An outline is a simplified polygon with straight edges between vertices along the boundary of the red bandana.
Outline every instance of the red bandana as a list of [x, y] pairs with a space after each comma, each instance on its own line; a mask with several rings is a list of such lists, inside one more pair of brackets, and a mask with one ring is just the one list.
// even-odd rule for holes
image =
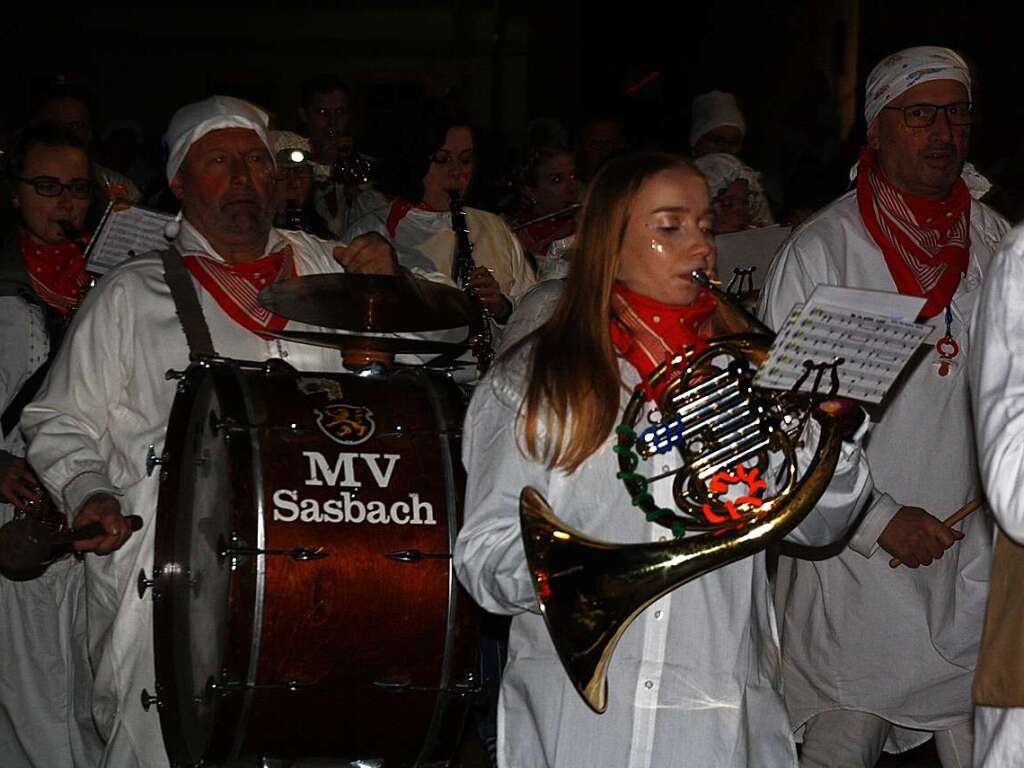
[[[612, 314], [610, 330], [613, 343], [621, 355], [645, 378], [658, 366], [687, 347], [694, 346], [700, 349], [705, 345], [698, 331], [716, 309], [717, 301], [710, 292], [702, 289], [692, 304], [685, 306], [667, 305], [634, 292], [617, 282], [612, 293]], [[672, 379], [664, 379], [655, 394], [659, 394]]]
[[183, 261], [191, 274], [229, 316], [239, 324], [265, 339], [272, 338], [262, 334], [262, 330], [281, 331], [288, 322], [287, 318], [271, 312], [258, 303], [258, 293], [269, 284], [294, 276], [294, 266], [291, 244], [283, 244], [280, 249], [258, 260], [248, 263], [226, 263], [201, 255], [184, 255]]
[[22, 229], [17, 233], [21, 254], [28, 273], [32, 288], [41, 299], [60, 313], [66, 315], [78, 300], [80, 292], [88, 280], [85, 270], [86, 263], [78, 247], [73, 243], [67, 241], [57, 244], [36, 243], [26, 230]]
[[958, 178], [949, 196], [940, 200], [914, 196], [899, 190], [885, 179], [879, 167], [875, 150], [866, 148], [861, 151], [857, 183], [857, 200], [862, 219], [872, 238], [881, 249], [890, 272], [900, 294], [924, 297], [928, 300], [920, 314], [920, 319], [928, 319], [940, 313], [950, 302], [969, 263], [970, 236], [969, 221], [971, 198], [965, 182]]

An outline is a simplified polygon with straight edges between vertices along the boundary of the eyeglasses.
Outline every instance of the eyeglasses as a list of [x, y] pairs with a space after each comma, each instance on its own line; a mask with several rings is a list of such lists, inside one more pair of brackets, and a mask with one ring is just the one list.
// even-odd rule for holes
[[972, 102], [957, 102], [945, 105], [919, 104], [897, 107], [886, 106], [882, 109], [901, 111], [906, 127], [922, 128], [931, 126], [935, 121], [940, 110], [945, 112], [951, 125], [971, 125], [974, 121], [974, 111]]
[[463, 166], [471, 166], [475, 161], [475, 150], [471, 149], [464, 150], [457, 155], [454, 155], [447, 150], [442, 149], [431, 155], [430, 159], [432, 163], [443, 165], [448, 165], [456, 161]]
[[31, 185], [37, 194], [44, 197], [59, 197], [66, 188], [74, 199], [90, 199], [92, 195], [92, 185], [90, 181], [84, 180], [75, 180], [66, 184], [53, 177], [42, 176], [33, 178], [18, 177], [19, 181]]

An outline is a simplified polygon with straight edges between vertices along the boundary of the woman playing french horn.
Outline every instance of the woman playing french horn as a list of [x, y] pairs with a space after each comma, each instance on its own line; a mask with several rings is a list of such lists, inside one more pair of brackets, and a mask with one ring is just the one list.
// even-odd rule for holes
[[[690, 277], [694, 269], [714, 272], [715, 258], [707, 184], [686, 160], [668, 154], [646, 153], [612, 160], [594, 179], [584, 204], [575, 254], [567, 280], [545, 283], [525, 298], [516, 315], [536, 328], [510, 345], [475, 392], [464, 427], [464, 459], [468, 473], [465, 523], [456, 545], [455, 562], [460, 580], [485, 610], [513, 616], [499, 718], [499, 761], [502, 766], [795, 766], [796, 754], [780, 692], [779, 650], [763, 551], [712, 571], [657, 600], [623, 633], [610, 666], [606, 714], [597, 716], [580, 698], [562, 668], [540, 611], [520, 532], [519, 497], [525, 485], [539, 490], [566, 525], [590, 536], [613, 542], [654, 542], [671, 536], [632, 507], [625, 485], [617, 479], [616, 428], [634, 389], [669, 355], [722, 333], [723, 315], [714, 299]], [[816, 506], [787, 538], [806, 545], [824, 545], [842, 536], [871, 490], [857, 442], [844, 442], [832, 482]], [[637, 470], [652, 476], [681, 467], [681, 454], [674, 450], [641, 462]], [[796, 463], [808, 464], [819, 429], [811, 418]], [[662, 507], [672, 505], [672, 483], [653, 483], [650, 492]], [[646, 424], [656, 405], [647, 401], [640, 421]]]

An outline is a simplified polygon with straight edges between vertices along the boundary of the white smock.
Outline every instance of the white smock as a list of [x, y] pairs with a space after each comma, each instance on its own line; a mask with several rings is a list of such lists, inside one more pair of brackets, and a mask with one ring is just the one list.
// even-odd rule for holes
[[[928, 567], [890, 569], [889, 556], [876, 541], [901, 506], [919, 506], [941, 520], [979, 494], [965, 359], [972, 345], [969, 323], [984, 273], [1008, 224], [984, 204], [971, 202], [969, 266], [952, 300], [952, 332], [961, 350], [948, 376], [939, 377], [934, 343], [944, 334], [944, 312], [928, 321], [935, 329], [886, 402], [864, 444], [876, 491], [872, 502], [847, 546], [833, 557], [815, 561], [780, 558], [776, 596], [781, 623], [787, 706], [796, 729], [821, 712], [842, 709], [871, 713], [896, 725], [886, 749], [899, 752], [929, 739], [929, 732], [971, 721], [972, 711], [970, 690], [983, 620], [991, 558], [992, 527], [984, 514], [973, 514], [957, 527], [966, 535]], [[862, 223], [855, 191], [851, 191], [812, 217], [785, 242], [770, 269], [762, 293], [759, 315], [773, 328], [781, 327], [794, 304], [804, 302], [818, 284], [897, 292], [883, 255]]]
[[[586, 534], [612, 542], [651, 542], [667, 538], [667, 530], [645, 520], [616, 476], [618, 466], [611, 438], [572, 475], [547, 469], [544, 464], [524, 457], [517, 443], [516, 415], [524, 396], [529, 344], [494, 366], [473, 395], [464, 427], [463, 460], [468, 472], [464, 525], [456, 543], [455, 564], [460, 581], [486, 611], [513, 616], [498, 715], [499, 764], [504, 768], [648, 768], [660, 766], [796, 766], [796, 754], [781, 694], [781, 673], [776, 627], [763, 552], [719, 569], [680, 587], [648, 608], [623, 634], [610, 665], [608, 707], [605, 715], [595, 715], [580, 698], [562, 668], [538, 608], [521, 541], [518, 505], [520, 492], [527, 484], [540, 491], [563, 521]], [[820, 504], [791, 536], [800, 542], [826, 543], [842, 536], [871, 487], [858, 446], [845, 442], [836, 477]], [[517, 336], [520, 313], [537, 323], [557, 300], [561, 281], [548, 281], [524, 299], [511, 322]], [[639, 471], [648, 475], [680, 466], [677, 451], [640, 464]], [[656, 504], [672, 506], [670, 482], [653, 485]], [[638, 374], [623, 360], [619, 367], [627, 388], [638, 383]], [[622, 408], [631, 394], [624, 389]]]
[[[143, 689], [154, 690], [153, 607], [151, 593], [140, 599], [135, 583], [141, 569], [152, 575], [159, 473], [146, 476], [146, 449], [151, 445], [161, 454], [177, 382], [165, 378], [167, 370], [184, 370], [189, 362], [188, 346], [166, 281], [161, 257], [153, 252], [127, 262], [108, 273], [86, 299], [38, 397], [24, 410], [23, 427], [30, 441], [29, 456], [41, 479], [69, 516], [75, 514], [90, 496], [103, 492], [119, 495], [123, 514], [139, 514], [145, 523], [121, 549], [108, 556], [86, 555], [90, 652], [96, 675], [93, 706], [96, 723], [108, 743], [103, 768], [167, 767], [157, 708], [144, 711], [140, 699]], [[341, 358], [336, 350], [272, 339], [266, 340], [236, 323], [193, 278], [217, 354], [251, 361], [278, 357], [301, 371], [341, 371]], [[271, 230], [265, 253], [269, 254], [286, 241], [292, 245], [296, 275], [345, 271], [333, 260], [333, 244], [303, 233]], [[200, 253], [222, 260], [186, 219], [175, 244], [182, 253]], [[287, 330], [330, 330], [291, 321]]]
[[[457, 247], [450, 211], [431, 211], [413, 207], [398, 221], [393, 234], [389, 232], [388, 219], [390, 208], [378, 209], [355, 222], [344, 235], [348, 241], [368, 232], [376, 232], [390, 241], [396, 250], [400, 264], [408, 268], [431, 269], [451, 277], [453, 256]], [[505, 221], [497, 215], [466, 206], [465, 211], [475, 263], [490, 270], [504, 295], [514, 302], [535, 283], [535, 276], [519, 242]]]
[[[69, 555], [50, 566], [40, 577], [26, 581], [13, 581], [0, 574], [0, 764], [5, 768], [50, 768], [54, 766], [95, 767], [103, 749], [91, 717], [91, 671], [89, 666], [84, 597], [84, 565]], [[0, 413], [5, 411], [27, 380], [45, 363], [49, 353], [49, 340], [41, 307], [16, 296], [5, 296], [0, 299]], [[18, 457], [25, 454], [21, 430], [17, 428], [2, 436], [1, 449]], [[0, 526], [11, 520], [15, 511], [12, 505], [0, 502]]]
[[[1024, 496], [1020, 491], [1024, 470], [1024, 316], [1020, 309], [1020, 298], [1024, 293], [1024, 228], [1017, 227], [1006, 238], [991, 265], [979, 299], [974, 322], [974, 344], [971, 355], [970, 375], [981, 476], [992, 513], [1007, 536], [1024, 545]], [[1017, 768], [1024, 765], [1024, 707], [977, 707], [975, 720], [975, 768]]]

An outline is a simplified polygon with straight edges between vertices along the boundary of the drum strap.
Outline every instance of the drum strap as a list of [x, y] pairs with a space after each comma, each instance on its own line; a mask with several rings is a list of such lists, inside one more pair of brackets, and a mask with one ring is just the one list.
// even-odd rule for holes
[[201, 307], [192, 277], [184, 265], [179, 253], [173, 248], [161, 252], [166, 280], [175, 304], [177, 315], [186, 336], [191, 358], [203, 356], [216, 356], [210, 332]]

